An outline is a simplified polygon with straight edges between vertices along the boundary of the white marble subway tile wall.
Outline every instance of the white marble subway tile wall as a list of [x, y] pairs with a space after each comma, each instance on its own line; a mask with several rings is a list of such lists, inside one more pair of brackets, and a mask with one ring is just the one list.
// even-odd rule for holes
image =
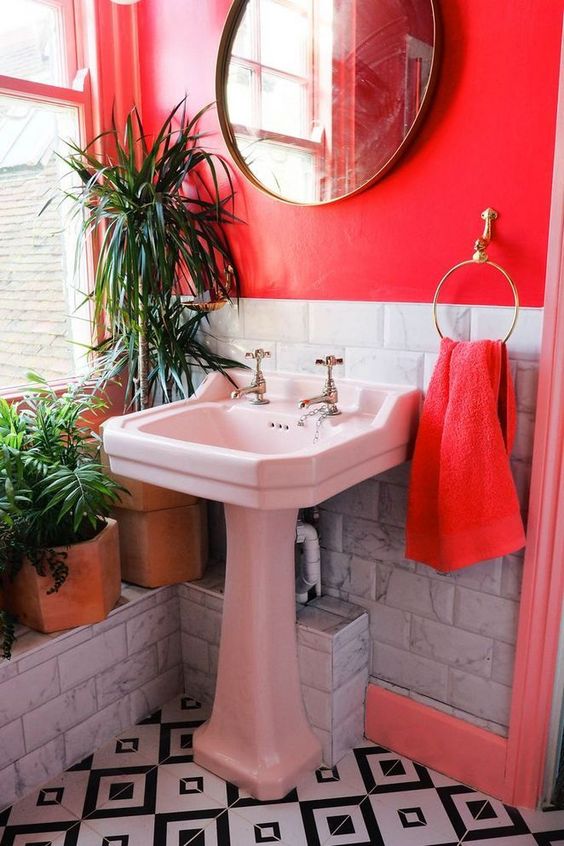
[[[369, 674], [369, 616], [363, 609], [332, 597], [323, 597], [299, 611], [297, 622], [298, 659], [304, 705], [310, 722], [322, 745], [324, 764], [334, 766], [345, 753], [361, 741], [363, 736], [365, 695]], [[211, 567], [202, 581], [180, 585], [179, 591], [185, 690], [206, 704], [211, 704], [215, 692], [223, 602], [224, 575], [220, 567], [216, 573]]]
[[[403, 557], [409, 463], [367, 481], [321, 505], [322, 580], [324, 592], [367, 608], [370, 622], [370, 680], [504, 735], [507, 731], [523, 554], [510, 555], [445, 576]], [[344, 367], [334, 372], [338, 383], [339, 375], [375, 382], [406, 383], [426, 389], [437, 358], [439, 342], [428, 304], [240, 299], [239, 309], [229, 306], [212, 315], [208, 344], [235, 358], [242, 358], [245, 351], [259, 345], [272, 350], [268, 368], [316, 373], [315, 358], [330, 352], [345, 358]], [[529, 486], [543, 309], [523, 308], [508, 346], [517, 393], [518, 423], [512, 466], [525, 518]], [[501, 336], [512, 320], [509, 307], [443, 306], [438, 311], [443, 332], [461, 340]]]
[[131, 586], [123, 588], [121, 602], [104, 622], [49, 636], [26, 630], [18, 638], [11, 661], [0, 661], [0, 808], [24, 796], [32, 789], [93, 752], [116, 733], [125, 729], [181, 691], [183, 682], [177, 587], [149, 591]]

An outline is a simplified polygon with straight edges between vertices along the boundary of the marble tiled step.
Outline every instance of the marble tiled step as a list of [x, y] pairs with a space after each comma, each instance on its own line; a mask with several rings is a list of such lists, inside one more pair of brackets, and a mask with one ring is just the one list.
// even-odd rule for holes
[[104, 622], [50, 635], [41, 634], [20, 626], [11, 661], [0, 660], [0, 806], [20, 798], [41, 782], [79, 760], [117, 732], [144, 716], [162, 702], [183, 689], [177, 587], [148, 590], [123, 584], [121, 600]]

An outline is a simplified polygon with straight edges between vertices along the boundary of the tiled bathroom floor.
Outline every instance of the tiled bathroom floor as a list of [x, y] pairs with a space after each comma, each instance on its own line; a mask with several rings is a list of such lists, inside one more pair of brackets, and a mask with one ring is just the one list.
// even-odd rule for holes
[[90, 756], [0, 814], [0, 846], [215, 846], [248, 846], [271, 843], [283, 846], [457, 846], [475, 841], [482, 846], [559, 846], [564, 845], [564, 811], [518, 811], [398, 755], [368, 742], [351, 752], [333, 769], [323, 768], [305, 779], [281, 801], [262, 803], [192, 763], [192, 732], [206, 717], [203, 707], [186, 695], [167, 704], [150, 717], [115, 738]]

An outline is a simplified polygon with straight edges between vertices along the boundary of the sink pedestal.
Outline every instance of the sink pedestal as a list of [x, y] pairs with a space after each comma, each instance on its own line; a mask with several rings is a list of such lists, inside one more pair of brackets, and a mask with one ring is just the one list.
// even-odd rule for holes
[[194, 732], [194, 760], [203, 767], [244, 789], [260, 800], [282, 799], [297, 783], [301, 775], [318, 767], [321, 762], [321, 745], [308, 724], [302, 699], [297, 659], [294, 556], [297, 509], [259, 510], [226, 504], [227, 558], [224, 606], [216, 694], [210, 720]]

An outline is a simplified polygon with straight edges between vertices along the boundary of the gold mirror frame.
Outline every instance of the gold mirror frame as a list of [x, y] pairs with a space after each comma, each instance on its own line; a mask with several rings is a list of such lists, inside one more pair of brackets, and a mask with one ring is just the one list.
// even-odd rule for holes
[[429, 74], [429, 79], [417, 115], [399, 146], [386, 162], [371, 178], [350, 192], [330, 199], [311, 203], [292, 200], [272, 191], [257, 179], [240, 153], [227, 115], [226, 90], [231, 49], [240, 20], [249, 0], [233, 0], [223, 30], [219, 46], [216, 67], [216, 99], [218, 116], [223, 137], [229, 152], [235, 163], [246, 178], [257, 188], [266, 195], [290, 205], [315, 207], [327, 205], [347, 199], [366, 190], [379, 181], [390, 172], [412, 143], [427, 113], [436, 86], [441, 55], [441, 29], [438, 8], [438, 0], [424, 0], [430, 5], [433, 22], [433, 54]]

